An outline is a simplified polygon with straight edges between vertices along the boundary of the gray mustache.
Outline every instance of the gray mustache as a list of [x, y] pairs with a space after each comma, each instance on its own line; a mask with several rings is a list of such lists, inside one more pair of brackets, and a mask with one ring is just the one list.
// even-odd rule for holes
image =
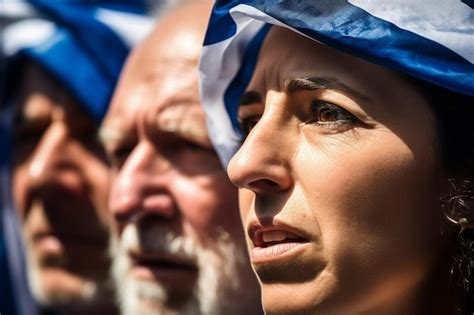
[[180, 235], [166, 227], [160, 226], [141, 228], [135, 224], [129, 224], [123, 231], [119, 240], [115, 235], [111, 243], [116, 245], [112, 246], [112, 256], [117, 255], [117, 251], [124, 252], [136, 251], [137, 252], [158, 252], [164, 254], [183, 257], [189, 259], [195, 260], [199, 249], [199, 245], [192, 238]]

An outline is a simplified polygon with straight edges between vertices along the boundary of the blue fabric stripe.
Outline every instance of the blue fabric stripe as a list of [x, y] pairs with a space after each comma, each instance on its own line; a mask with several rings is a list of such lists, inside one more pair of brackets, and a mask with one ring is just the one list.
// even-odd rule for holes
[[[6, 204], [3, 199], [2, 192], [0, 186], [0, 278], [0, 314], [5, 315], [11, 315], [18, 314], [16, 302], [13, 295], [12, 276], [7, 258], [8, 256], [8, 251], [6, 243], [4, 225], [4, 216], [3, 211], [6, 211], [2, 206]], [[6, 165], [5, 160], [9, 151], [6, 142], [9, 142], [9, 132], [2, 126], [0, 126], [0, 147], [2, 152], [1, 155], [0, 167], [4, 167]], [[0, 176], [3, 176], [3, 171], [0, 169]]]
[[79, 100], [82, 106], [98, 121], [102, 119], [106, 112], [109, 100], [115, 84], [115, 79], [108, 76], [97, 68], [97, 63], [94, 59], [89, 57], [82, 46], [77, 43], [66, 30], [60, 30], [48, 41], [41, 45], [23, 50], [18, 54], [26, 56], [39, 63], [47, 71], [60, 81], [63, 86]]
[[236, 24], [230, 15], [229, 10], [236, 5], [234, 1], [216, 1], [209, 21], [207, 30], [204, 41], [204, 46], [210, 45], [231, 38], [235, 34], [237, 29]]
[[[16, 304], [13, 293], [12, 280], [12, 273], [11, 275], [8, 259], [8, 250], [6, 242], [4, 224], [4, 214], [6, 202], [3, 199], [3, 187], [0, 186], [0, 278], [0, 314], [5, 315], [13, 315], [18, 313]], [[5, 117], [0, 116], [0, 181], [3, 180], [4, 170], [9, 164], [11, 143], [11, 133]], [[0, 112], [7, 110], [6, 105], [0, 105]]]
[[266, 23], [262, 28], [254, 37], [250, 43], [249, 43], [243, 56], [242, 66], [226, 90], [224, 97], [224, 102], [234, 129], [240, 133], [241, 132], [238, 120], [238, 111], [241, 95], [243, 94], [251, 79], [257, 62], [260, 49], [266, 35], [272, 26]]
[[[15, 301], [13, 297], [13, 292], [11, 284], [11, 276], [9, 270], [8, 263], [6, 258], [8, 254], [6, 247], [4, 238], [3, 233], [3, 215], [4, 214], [0, 213], [0, 223], [1, 227], [0, 232], [0, 273], [1, 277], [0, 284], [0, 314], [5, 315], [12, 315], [17, 314], [16, 308]], [[0, 211], [4, 211], [1, 208]]]
[[[95, 10], [91, 9], [90, 5], [86, 3], [74, 2], [69, 3], [61, 2], [53, 2], [49, 0], [29, 0], [35, 3], [36, 7], [41, 10], [46, 14], [51, 15], [54, 20], [58, 25], [62, 25], [71, 31], [80, 44], [83, 45], [85, 50], [90, 52], [92, 56], [97, 58], [103, 62], [100, 65], [111, 78], [115, 78], [119, 73], [123, 61], [127, 55], [128, 49], [119, 37], [105, 25], [95, 19]], [[108, 51], [114, 52], [107, 55], [107, 58], [103, 58], [104, 52]]]
[[[68, 43], [61, 43], [62, 47], [57, 49], [59, 54], [67, 58], [57, 58], [50, 54], [45, 54], [39, 50], [37, 54], [29, 53], [43, 60], [51, 67], [51, 71], [58, 75], [63, 83], [73, 91], [97, 120], [101, 120], [105, 114], [111, 94], [128, 53], [128, 48], [117, 35], [105, 25], [95, 19], [95, 9], [91, 9], [90, 3], [85, 2], [81, 3], [76, 1], [53, 2], [48, 0], [29, 0], [44, 13], [52, 17], [58, 25], [68, 30], [70, 37], [60, 33]], [[80, 79], [71, 77], [71, 67], [73, 67], [77, 74], [81, 75]], [[76, 61], [79, 57], [82, 61], [80, 65], [86, 65], [88, 70], [81, 70]], [[65, 47], [71, 55], [58, 51]], [[75, 54], [71, 47], [79, 50]], [[99, 78], [103, 79], [104, 83], [99, 83]], [[93, 91], [97, 88], [102, 91]], [[80, 57], [79, 52], [85, 56]], [[106, 91], [105, 95], [100, 93]], [[90, 75], [85, 76], [86, 72]], [[91, 80], [95, 81], [93, 85]]]
[[[137, 14], [142, 15], [146, 15], [149, 10], [145, 0], [96, 0], [94, 1], [89, 1], [88, 6], [93, 2], [94, 5], [109, 9], [116, 11], [120, 11]], [[76, 0], [67, 0], [73, 2]]]
[[[399, 28], [393, 24], [377, 18], [354, 6], [347, 4], [345, 8], [337, 11], [334, 15], [326, 17], [314, 17], [310, 11], [306, 9], [301, 12], [297, 19], [277, 18], [283, 22], [296, 28], [303, 33], [330, 46], [375, 63], [395, 70], [404, 72], [408, 74], [451, 89], [455, 91], [474, 95], [474, 66], [462, 57], [451, 50], [433, 41]], [[285, 10], [296, 10], [297, 3], [289, 2], [285, 8], [276, 8], [268, 6], [268, 14], [278, 18], [274, 15], [285, 16]]]
[[270, 0], [262, 1], [218, 1], [215, 6], [206, 42], [211, 43], [231, 37], [235, 27], [228, 27], [231, 18], [229, 14], [230, 8], [240, 3], [248, 4], [264, 12], [278, 20], [327, 45], [375, 63], [416, 77], [458, 92], [474, 95], [474, 66], [456, 53], [442, 45], [406, 30], [401, 29], [393, 24], [375, 17], [345, 1], [310, 1], [306, 2]]
[[474, 0], [464, 0], [460, 1], [462, 2], [474, 9]]

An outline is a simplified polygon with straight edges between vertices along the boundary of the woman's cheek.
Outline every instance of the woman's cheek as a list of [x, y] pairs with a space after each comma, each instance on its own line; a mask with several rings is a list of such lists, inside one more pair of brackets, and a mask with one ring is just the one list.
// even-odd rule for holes
[[244, 224], [245, 225], [250, 215], [250, 210], [251, 210], [254, 198], [254, 193], [251, 191], [247, 189], [241, 189], [243, 188], [239, 189], [239, 208], [240, 212], [241, 220]]
[[[407, 234], [416, 233], [416, 224], [421, 224], [428, 211], [432, 211], [433, 203], [433, 192], [432, 188], [434, 164], [428, 155], [424, 157], [416, 156], [395, 134], [385, 131], [382, 135], [376, 134], [369, 138], [361, 138], [357, 141], [339, 141], [339, 146], [329, 142], [321, 144], [317, 147], [310, 143], [298, 153], [295, 173], [300, 175], [300, 184], [308, 199], [311, 210], [315, 212], [323, 234], [325, 230], [336, 235], [342, 240], [345, 234], [350, 239], [350, 235], [360, 237], [371, 235], [376, 242], [378, 238], [392, 238], [394, 233], [408, 232]], [[314, 174], [309, 176], [304, 174]]]

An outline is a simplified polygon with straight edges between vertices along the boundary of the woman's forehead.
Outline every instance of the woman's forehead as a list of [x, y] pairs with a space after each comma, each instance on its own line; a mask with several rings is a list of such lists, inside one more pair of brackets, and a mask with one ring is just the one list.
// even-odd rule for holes
[[337, 81], [349, 87], [363, 95], [368, 95], [388, 92], [392, 93], [394, 89], [403, 88], [410, 88], [409, 84], [393, 71], [387, 69], [328, 47], [285, 28], [273, 27], [267, 36], [262, 47], [252, 79], [249, 85], [250, 90], [284, 90], [288, 80], [304, 78], [319, 78], [330, 81]]
[[[432, 113], [424, 97], [414, 85], [397, 73], [364, 60], [343, 53], [304, 37], [292, 31], [278, 27], [273, 27], [266, 38], [261, 50], [252, 79], [244, 94], [243, 101], [249, 94], [260, 98], [260, 103], [271, 106], [265, 99], [274, 91], [290, 94], [294, 91], [307, 91], [324, 90], [333, 91], [346, 96], [360, 109], [367, 115], [387, 126], [402, 137], [412, 141], [410, 135], [413, 131], [411, 125], [416, 126], [418, 122], [425, 121], [431, 127], [432, 119]], [[337, 104], [348, 108], [346, 102]], [[400, 122], [406, 125], [401, 128]]]

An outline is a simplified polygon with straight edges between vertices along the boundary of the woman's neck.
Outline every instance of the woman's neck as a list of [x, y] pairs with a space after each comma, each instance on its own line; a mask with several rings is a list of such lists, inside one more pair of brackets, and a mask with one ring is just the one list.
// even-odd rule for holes
[[447, 253], [443, 253], [438, 257], [443, 257], [426, 276], [423, 281], [411, 289], [406, 290], [394, 297], [391, 297], [389, 301], [386, 300], [377, 307], [363, 313], [365, 315], [397, 315], [401, 314], [412, 315], [422, 315], [427, 314], [438, 315], [463, 315], [467, 314], [466, 306], [468, 301], [467, 294], [463, 286], [463, 280], [459, 273], [457, 266], [453, 265], [455, 254], [452, 252]]

